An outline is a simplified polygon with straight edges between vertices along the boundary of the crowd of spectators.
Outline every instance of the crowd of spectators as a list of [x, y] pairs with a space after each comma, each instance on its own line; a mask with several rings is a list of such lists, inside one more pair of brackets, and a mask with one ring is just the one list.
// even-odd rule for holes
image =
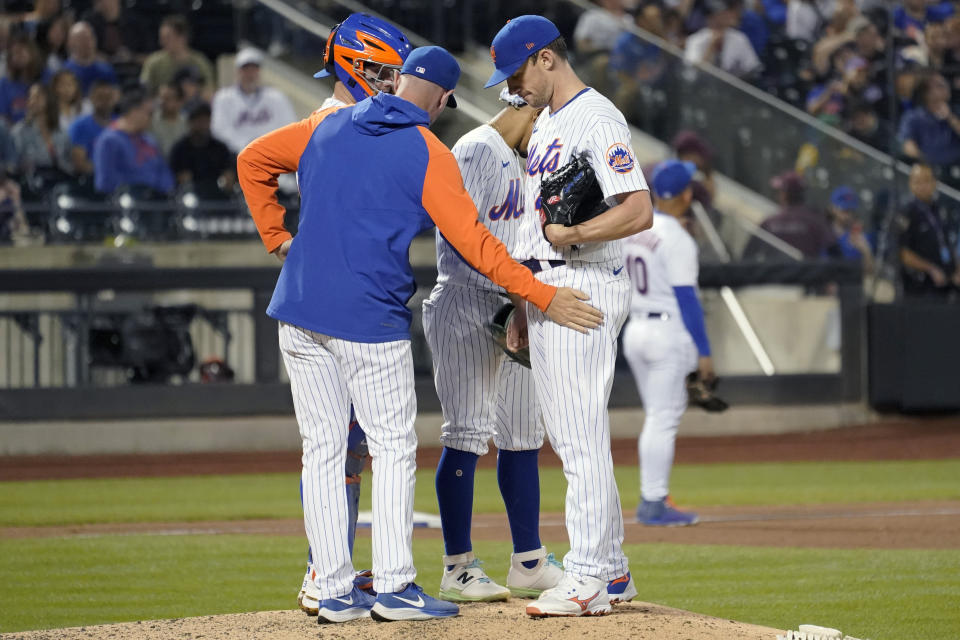
[[[126, 10], [120, 0], [94, 0], [84, 12], [76, 1], [65, 9], [59, 0], [35, 0], [32, 12], [0, 14], [0, 211], [0, 242], [10, 239], [11, 224], [22, 230], [21, 202], [47, 198], [55, 185], [68, 185], [105, 202], [121, 188], [146, 199], [168, 199], [179, 188], [190, 188], [208, 198], [236, 197], [235, 155], [250, 139], [295, 120], [294, 108], [283, 93], [260, 84], [261, 52], [251, 48], [241, 50], [235, 58], [237, 83], [218, 89], [213, 65], [205, 54], [191, 47], [189, 21], [182, 15], [159, 16], [153, 24]], [[153, 52], [151, 42], [159, 43]]]
[[[781, 172], [769, 181], [778, 207], [776, 212], [761, 223], [758, 231], [752, 234], [739, 257], [744, 260], [777, 262], [794, 260], [827, 259], [855, 261], [861, 265], [865, 274], [874, 273], [882, 233], [887, 233], [886, 246], [896, 247], [895, 261], [899, 268], [904, 294], [909, 297], [951, 299], [960, 295], [960, 219], [936, 195], [937, 181], [933, 167], [918, 161], [911, 169], [908, 194], [888, 230], [869, 225], [870, 213], [855, 189], [845, 184], [837, 186], [822, 200], [811, 196], [808, 181], [802, 174], [792, 169]], [[697, 206], [717, 225], [722, 219], [711, 206], [716, 192], [713, 164], [713, 150], [707, 141], [695, 132], [686, 130], [678, 133], [671, 143], [672, 155], [698, 167], [693, 184], [694, 196], [691, 208], [682, 221], [689, 232], [699, 241], [701, 258], [709, 261], [716, 259], [693, 210]]]
[[579, 56], [588, 58], [592, 69], [604, 68], [606, 73], [594, 83], [608, 89], [626, 114], [635, 110], [637, 92], [661, 82], [668, 58], [658, 46], [626, 29], [631, 25], [682, 49], [685, 61], [713, 65], [788, 101], [826, 123], [844, 131], [879, 150], [932, 165], [939, 179], [960, 184], [960, 2], [953, 0], [902, 0], [890, 6], [881, 0], [596, 0], [597, 7], [582, 13], [573, 35]]
[[[877, 149], [913, 163], [908, 202], [899, 206], [899, 215], [887, 230], [886, 246], [895, 246], [905, 292], [909, 295], [941, 295], [960, 288], [958, 215], [936, 198], [937, 181], [960, 187], [960, 1], [902, 0], [893, 4], [876, 0], [595, 0], [596, 7], [582, 13], [573, 32], [578, 62], [592, 72], [593, 84], [607, 90], [624, 112], [656, 127], [657, 122], [641, 111], [649, 108], [650, 90], [678, 79], [677, 57], [663, 51], [662, 42], [680, 49], [685, 63], [709, 64], [779, 97], [824, 122]], [[836, 185], [811, 200], [810, 178], [798, 152], [796, 167], [772, 178], [769, 185], [779, 207], [744, 248], [744, 259], [783, 259], [786, 255], [806, 259], [826, 257], [861, 261], [867, 274], [873, 272], [881, 234], [880, 220], [850, 185]], [[710, 141], [691, 131], [681, 131], [673, 141], [674, 153], [698, 164], [697, 201], [710, 213], [713, 188]], [[668, 111], [678, 107], [668, 102], [653, 108]], [[697, 236], [699, 227], [692, 218], [688, 228]], [[645, 37], [639, 37], [630, 27], [640, 28]]]

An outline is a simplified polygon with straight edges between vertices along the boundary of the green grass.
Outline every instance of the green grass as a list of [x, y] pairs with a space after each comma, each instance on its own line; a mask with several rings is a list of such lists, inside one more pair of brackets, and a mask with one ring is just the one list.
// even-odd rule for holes
[[0, 539], [0, 603], [0, 631], [47, 628], [285, 608], [295, 605], [295, 589], [303, 575], [305, 543], [297, 537], [236, 536], [111, 536], [86, 538]]
[[[960, 551], [785, 549], [655, 544], [626, 547], [643, 600], [783, 629], [807, 622], [832, 625], [856, 637], [875, 640], [960, 638]], [[0, 540], [0, 631], [7, 631], [292, 607], [303, 568], [305, 543], [301, 537], [141, 535]], [[236, 476], [48, 481], [0, 483], [0, 526], [68, 525], [87, 523], [300, 518], [296, 473]], [[759, 505], [960, 499], [960, 459], [919, 462], [876, 462], [679, 465], [673, 471], [672, 493], [686, 505]], [[414, 542], [421, 583], [432, 593], [438, 591], [440, 543], [434, 539]], [[475, 499], [477, 512], [503, 512], [493, 470], [479, 471]], [[483, 541], [474, 546], [493, 577], [505, 577], [509, 543]], [[562, 511], [565, 482], [559, 469], [542, 470], [543, 510]], [[418, 473], [416, 508], [436, 512], [431, 469]], [[616, 469], [623, 503], [628, 508], [637, 501], [637, 468]], [[370, 566], [369, 545], [360, 542], [356, 566]], [[558, 557], [565, 550], [554, 544]], [[370, 492], [369, 476], [363, 490]]]
[[[859, 638], [879, 640], [960, 638], [960, 616], [955, 605], [960, 599], [960, 551], [783, 549], [655, 544], [626, 546], [643, 600], [737, 620], [786, 629], [807, 622], [827, 624]], [[232, 536], [118, 536], [0, 540], [0, 632], [247, 611], [293, 608], [303, 569], [304, 543], [299, 537]], [[435, 540], [416, 540], [414, 549], [420, 584], [434, 594], [439, 588], [439, 543]], [[474, 546], [493, 578], [504, 578], [510, 549], [508, 542], [480, 542]], [[369, 545], [362, 539], [357, 550], [356, 566], [370, 566]], [[37, 594], [53, 594], [58, 606], [53, 607]]]
[[[0, 526], [34, 526], [116, 522], [227, 520], [263, 518], [299, 518], [300, 512], [297, 473], [163, 478], [61, 480], [0, 483]], [[852, 462], [679, 465], [674, 468], [671, 492], [683, 505], [763, 505], [960, 499], [960, 459], [896, 462]], [[481, 469], [477, 474], [475, 505], [476, 513], [503, 512], [493, 469]], [[542, 510], [556, 512], [563, 510], [565, 482], [560, 468], [542, 469]], [[432, 469], [419, 470], [415, 503], [418, 510], [437, 512]], [[637, 467], [623, 466], [616, 470], [623, 505], [627, 507], [638, 502]], [[363, 505], [369, 505], [370, 474], [363, 482]]]

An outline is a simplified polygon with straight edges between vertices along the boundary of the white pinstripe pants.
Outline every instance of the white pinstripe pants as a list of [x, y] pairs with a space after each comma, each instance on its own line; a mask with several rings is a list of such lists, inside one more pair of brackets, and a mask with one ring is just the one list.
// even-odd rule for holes
[[537, 396], [551, 442], [561, 460], [568, 484], [565, 509], [565, 520], [571, 547], [564, 559], [564, 572], [578, 578], [588, 576], [608, 581], [627, 573], [627, 560], [622, 550], [624, 532], [621, 505], [613, 471], [607, 406], [612, 386], [619, 332], [628, 314], [630, 283], [621, 261], [556, 267], [539, 273], [537, 279], [555, 286], [568, 286], [589, 293], [589, 303], [605, 313], [602, 326], [585, 334], [557, 325], [532, 304], [527, 304], [532, 363]]
[[493, 341], [485, 325], [507, 301], [498, 293], [461, 285], [437, 284], [423, 304], [423, 320], [424, 332], [433, 356], [434, 380], [444, 417], [440, 440], [444, 446], [482, 456], [488, 452], [488, 442], [492, 436], [497, 449], [515, 451], [539, 449], [543, 445], [544, 429], [537, 410], [531, 372], [507, 357]]
[[282, 322], [279, 329], [281, 351], [290, 380], [295, 410], [303, 443], [302, 470], [304, 525], [313, 553], [313, 563], [321, 598], [339, 597], [351, 592], [354, 574], [347, 538], [347, 511], [344, 470], [351, 398], [367, 437], [373, 472], [373, 566], [375, 591], [388, 593], [401, 590], [416, 577], [411, 553], [416, 441], [414, 426], [416, 403], [410, 340], [381, 343], [357, 343], [331, 337]]

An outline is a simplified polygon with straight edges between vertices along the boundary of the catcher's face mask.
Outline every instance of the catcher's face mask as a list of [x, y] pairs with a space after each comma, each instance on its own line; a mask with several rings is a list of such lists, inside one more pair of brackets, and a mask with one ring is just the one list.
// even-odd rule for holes
[[353, 64], [355, 75], [360, 78], [365, 83], [369, 90], [370, 95], [382, 92], [393, 94], [395, 90], [395, 79], [401, 68], [399, 65], [383, 64], [365, 60], [356, 59]]

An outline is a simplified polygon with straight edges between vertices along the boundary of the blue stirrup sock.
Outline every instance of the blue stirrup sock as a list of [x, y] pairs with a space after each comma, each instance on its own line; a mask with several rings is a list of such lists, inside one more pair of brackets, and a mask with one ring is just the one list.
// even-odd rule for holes
[[[505, 504], [513, 541], [514, 553], [520, 553], [541, 548], [539, 532], [540, 492], [538, 465], [538, 449], [520, 451], [499, 450], [498, 454], [497, 469], [498, 484]], [[536, 566], [538, 561], [534, 560], [521, 563], [528, 569]]]
[[478, 456], [472, 453], [446, 447], [442, 451], [436, 474], [435, 483], [445, 549], [445, 554], [449, 556], [458, 555], [472, 550], [471, 535], [471, 527], [474, 487], [474, 477]]

